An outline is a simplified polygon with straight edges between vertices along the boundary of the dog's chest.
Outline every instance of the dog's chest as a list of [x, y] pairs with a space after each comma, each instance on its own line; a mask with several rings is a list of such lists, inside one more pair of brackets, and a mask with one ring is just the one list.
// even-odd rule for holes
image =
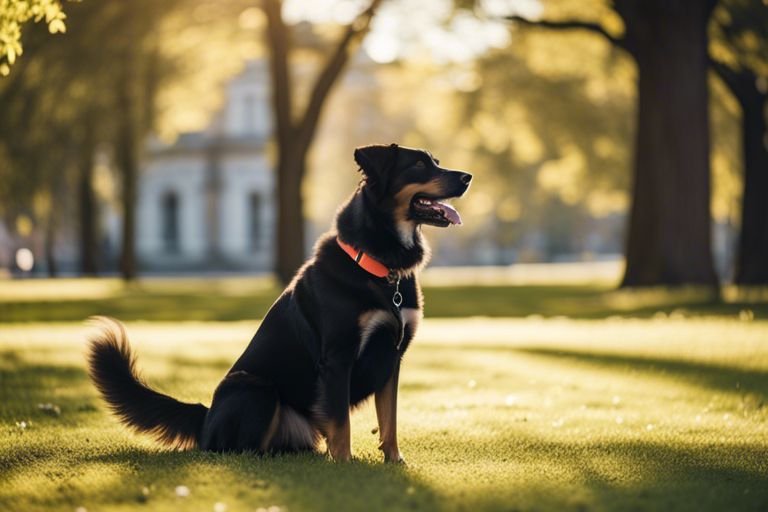
[[380, 340], [385, 340], [397, 348], [406, 336], [412, 336], [416, 329], [421, 316], [421, 310], [413, 308], [403, 308], [397, 313], [393, 310], [380, 309], [368, 311], [361, 314], [358, 320], [360, 331], [360, 339], [357, 354], [358, 358], [362, 355], [373, 339]]

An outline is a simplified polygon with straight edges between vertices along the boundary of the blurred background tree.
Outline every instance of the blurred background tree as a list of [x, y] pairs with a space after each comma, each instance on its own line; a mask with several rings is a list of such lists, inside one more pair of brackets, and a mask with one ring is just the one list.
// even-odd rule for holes
[[322, 112], [330, 92], [349, 61], [350, 55], [357, 51], [360, 41], [366, 34], [381, 0], [374, 0], [354, 19], [341, 30], [341, 34], [336, 43], [329, 48], [327, 60], [318, 72], [301, 114], [296, 114], [294, 85], [290, 65], [292, 51], [291, 30], [283, 19], [281, 0], [264, 0], [263, 5], [267, 20], [267, 45], [270, 51], [270, 73], [273, 100], [272, 105], [277, 147], [277, 160], [276, 165], [278, 208], [276, 260], [276, 272], [279, 279], [286, 285], [304, 261], [305, 250], [304, 237], [305, 229], [302, 193], [302, 184], [306, 174], [307, 156], [315, 136]]
[[626, 269], [621, 286], [700, 284], [715, 287], [717, 280], [711, 251], [709, 135], [707, 68], [708, 23], [716, 0], [692, 0], [680, 2], [637, 0], [617, 0], [610, 5], [618, 18], [608, 16], [608, 24], [623, 25], [623, 33], [617, 36], [598, 22], [576, 19], [532, 21], [520, 16], [511, 16], [511, 20], [552, 29], [584, 29], [600, 35], [612, 44], [626, 50], [633, 58], [637, 67], [637, 111], [633, 169], [632, 199], [626, 245]]
[[[431, 0], [417, 5], [397, 0], [324, 2], [314, 7], [295, 1], [211, 0], [138, 1], [88, 0], [66, 4], [68, 30], [53, 41], [42, 23], [24, 30], [24, 54], [0, 83], [0, 214], [8, 231], [19, 240], [41, 239], [49, 273], [68, 257], [56, 247], [76, 218], [78, 270], [85, 275], [118, 267], [127, 280], [136, 276], [136, 197], [148, 146], [156, 139], [173, 140], [182, 132], [204, 128], [223, 103], [223, 85], [252, 59], [269, 59], [264, 79], [275, 93], [272, 97], [273, 141], [266, 149], [275, 171], [278, 198], [275, 271], [285, 281], [306, 256], [305, 243], [324, 225], [357, 179], [350, 156], [355, 144], [395, 141], [430, 148], [451, 166], [473, 170], [479, 178], [460, 206], [467, 222], [463, 230], [429, 231], [440, 264], [507, 264], [516, 262], [613, 256], [626, 251], [625, 285], [716, 283], [709, 233], [714, 215], [721, 275], [728, 277], [731, 267], [721, 253], [730, 240], [717, 234], [743, 226], [737, 281], [758, 282], [766, 221], [761, 192], [759, 150], [764, 152], [765, 119], [755, 97], [765, 101], [764, 5], [758, 0], [722, 0], [712, 15], [713, 2], [669, 2], [482, 1]], [[120, 239], [108, 240], [120, 257], [105, 258], [104, 211], [119, 210]], [[744, 81], [763, 96], [746, 95], [730, 74], [723, 84], [707, 81], [707, 63], [720, 74], [754, 73]], [[743, 212], [738, 170], [744, 161]], [[733, 131], [742, 123], [743, 151]], [[517, 24], [498, 21], [514, 12]], [[521, 23], [545, 26], [546, 30], [528, 30]], [[687, 36], [698, 44], [677, 48]]]
[[741, 230], [738, 247], [734, 281], [739, 284], [750, 285], [768, 285], [768, 200], [768, 131], [766, 123], [766, 111], [768, 100], [768, 6], [761, 0], [723, 0], [714, 14], [713, 40], [710, 50], [712, 68], [737, 100], [741, 111], [741, 121], [743, 184], [741, 216]]
[[29, 21], [38, 22], [44, 21], [51, 34], [66, 32], [65, 17], [60, 0], [3, 0], [0, 4], [0, 76], [7, 76], [10, 72], [10, 68], [15, 62], [17, 57], [24, 53], [21, 41], [23, 25]]
[[[180, 39], [202, 41], [206, 29], [216, 33], [216, 24], [222, 16], [232, 15], [232, 10], [190, 22], [188, 15], [191, 10], [203, 8], [209, 2], [188, 0], [115, 2], [95, 0], [73, 3], [69, 7], [69, 32], [60, 36], [56, 44], [48, 44], [46, 35], [40, 27], [31, 27], [24, 35], [25, 56], [0, 85], [0, 101], [6, 107], [0, 123], [5, 143], [4, 152], [4, 208], [2, 212], [9, 223], [20, 214], [31, 221], [22, 224], [45, 225], [45, 247], [54, 247], [57, 220], [75, 213], [60, 211], [59, 195], [74, 189], [77, 193], [80, 272], [85, 275], [97, 274], [100, 244], [97, 232], [100, 217], [94, 190], [95, 160], [99, 152], [112, 155], [119, 184], [119, 199], [122, 216], [119, 268], [124, 279], [136, 277], [135, 226], [136, 185], [142, 148], [149, 133], [158, 127], [158, 96], [163, 89], [173, 89], [175, 79], [189, 84], [200, 76], [187, 68], [195, 58], [204, 62], [204, 53], [196, 44], [178, 51]], [[46, 251], [49, 271], [54, 272], [57, 266], [52, 251]], [[222, 76], [211, 70], [205, 72], [213, 82]], [[222, 65], [222, 46], [212, 45]], [[240, 12], [244, 3], [232, 2], [230, 9]], [[181, 22], [188, 31], [178, 31]]]
[[[15, 211], [23, 210], [37, 196], [45, 206], [33, 212], [32, 217], [46, 225], [46, 247], [53, 247], [56, 231], [56, 221], [61, 215], [58, 195], [71, 188], [77, 189], [79, 209], [80, 271], [85, 274], [97, 273], [96, 205], [93, 190], [94, 155], [98, 146], [106, 144], [114, 149], [116, 165], [122, 178], [123, 238], [120, 269], [126, 279], [134, 278], [136, 271], [133, 242], [135, 235], [134, 230], [135, 181], [138, 170], [138, 146], [153, 126], [153, 108], [158, 84], [170, 63], [159, 61], [156, 32], [163, 19], [174, 9], [174, 2], [139, 1], [128, 2], [84, 2], [70, 4], [69, 32], [60, 36], [56, 44], [48, 44], [46, 34], [38, 27], [31, 27], [24, 39], [26, 54], [6, 80], [0, 93], [3, 104], [9, 107], [1, 121], [11, 160], [8, 164], [12, 181], [7, 184], [6, 195], [17, 203]], [[49, 270], [57, 268], [52, 254], [47, 254]], [[48, 215], [45, 222], [39, 218]]]

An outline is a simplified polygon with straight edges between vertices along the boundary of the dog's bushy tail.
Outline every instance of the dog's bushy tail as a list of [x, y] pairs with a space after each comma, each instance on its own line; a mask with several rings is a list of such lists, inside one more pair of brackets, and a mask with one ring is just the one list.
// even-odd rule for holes
[[89, 338], [88, 364], [90, 377], [108, 405], [121, 421], [137, 431], [151, 434], [161, 443], [179, 449], [196, 447], [208, 408], [201, 404], [184, 403], [151, 389], [139, 376], [136, 369], [136, 359], [130, 348], [124, 327], [119, 321], [105, 317], [94, 317], [90, 320], [100, 329], [97, 333]]

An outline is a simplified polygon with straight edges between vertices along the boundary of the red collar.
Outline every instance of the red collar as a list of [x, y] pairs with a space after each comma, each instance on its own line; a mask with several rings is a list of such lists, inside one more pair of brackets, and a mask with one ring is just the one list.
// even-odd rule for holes
[[389, 276], [389, 269], [383, 264], [362, 251], [356, 249], [352, 246], [344, 242], [337, 236], [336, 240], [341, 249], [353, 259], [358, 265], [371, 274], [377, 277], [383, 278]]

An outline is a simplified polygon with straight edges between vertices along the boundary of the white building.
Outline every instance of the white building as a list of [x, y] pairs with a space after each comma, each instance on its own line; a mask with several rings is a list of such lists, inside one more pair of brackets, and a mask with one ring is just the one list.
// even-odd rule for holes
[[238, 270], [271, 270], [276, 208], [274, 196], [275, 179], [265, 150], [271, 134], [271, 124], [265, 60], [249, 63], [244, 71], [227, 85], [224, 105], [209, 127], [200, 132], [182, 134], [172, 145], [150, 144], [146, 153], [139, 185], [137, 209], [137, 254], [143, 271], [181, 271], [197, 269]]

